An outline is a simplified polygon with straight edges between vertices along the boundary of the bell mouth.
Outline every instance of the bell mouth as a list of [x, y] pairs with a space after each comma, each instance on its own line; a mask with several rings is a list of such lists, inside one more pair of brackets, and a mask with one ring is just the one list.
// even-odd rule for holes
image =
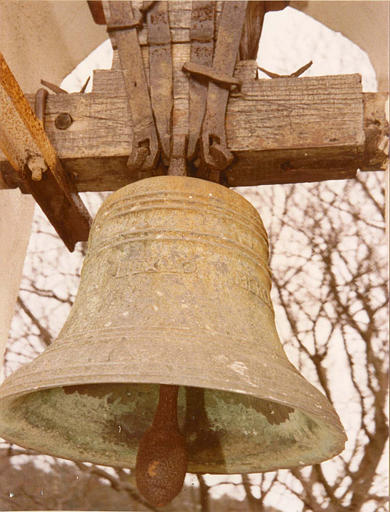
[[[178, 399], [178, 420], [181, 431], [185, 436], [189, 460], [188, 471], [195, 473], [253, 473], [316, 464], [337, 454], [343, 449], [346, 438], [342, 429], [300, 409], [247, 394], [208, 388], [181, 386]], [[138, 384], [103, 383], [65, 386], [39, 390], [25, 394], [1, 399], [0, 428], [4, 437], [9, 441], [57, 457], [119, 467], [134, 468], [139, 441], [152, 422], [158, 401], [159, 384], [142, 383]]]

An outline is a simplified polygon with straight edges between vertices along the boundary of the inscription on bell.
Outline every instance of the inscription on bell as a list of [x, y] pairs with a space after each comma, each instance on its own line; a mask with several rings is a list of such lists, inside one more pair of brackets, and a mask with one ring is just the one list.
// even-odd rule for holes
[[269, 293], [261, 282], [254, 277], [242, 272], [236, 272], [231, 275], [231, 283], [251, 293], [259, 298], [263, 302], [270, 307], [272, 307], [272, 305]]
[[271, 301], [269, 293], [264, 284], [254, 276], [245, 272], [231, 269], [223, 272], [218, 271], [218, 266], [208, 265], [203, 262], [196, 263], [195, 259], [172, 257], [165, 256], [155, 259], [136, 259], [130, 260], [124, 259], [117, 263], [116, 268], [111, 269], [112, 275], [116, 278], [120, 279], [131, 278], [136, 275], [143, 274], [197, 274], [196, 278], [200, 281], [209, 280], [210, 276], [214, 276], [218, 284], [228, 288], [236, 286], [258, 297], [262, 302], [271, 307]]
[[118, 265], [114, 277], [121, 278], [138, 274], [149, 273], [193, 273], [197, 270], [196, 261], [189, 259], [161, 257], [153, 260], [137, 259], [129, 261], [121, 261]]

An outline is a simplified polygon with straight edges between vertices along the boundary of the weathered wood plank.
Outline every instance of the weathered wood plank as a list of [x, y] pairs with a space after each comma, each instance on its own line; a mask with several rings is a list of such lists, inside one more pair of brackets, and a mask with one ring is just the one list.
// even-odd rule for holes
[[[236, 75], [245, 77], [241, 94], [230, 97], [227, 113], [227, 134], [228, 144], [236, 158], [226, 173], [227, 184], [235, 186], [313, 181], [353, 177], [357, 169], [383, 169], [385, 165], [385, 149], [381, 149], [378, 134], [383, 128], [384, 119], [378, 120], [380, 107], [376, 106], [372, 95], [366, 108], [359, 75], [341, 75], [324, 77], [290, 78], [259, 80], [249, 78], [247, 63], [239, 63]], [[130, 151], [131, 121], [128, 115], [121, 75], [116, 69], [95, 72], [94, 92], [89, 94], [50, 95], [47, 104], [45, 123], [48, 135], [66, 169], [73, 174], [78, 191], [114, 190], [136, 179], [136, 174], [130, 174], [125, 164]], [[62, 112], [69, 112], [73, 119], [72, 125], [64, 132], [55, 127], [55, 118]], [[15, 181], [4, 156], [0, 154], [0, 164], [6, 186], [12, 186]], [[178, 88], [176, 101], [179, 106], [182, 88]], [[177, 45], [178, 49], [188, 52], [187, 45]], [[157, 172], [163, 174], [167, 170], [160, 167]]]
[[363, 95], [364, 105], [364, 120], [365, 142], [365, 154], [364, 169], [368, 171], [370, 170], [375, 171], [379, 169], [386, 169], [388, 165], [389, 149], [389, 124], [386, 115], [386, 103], [389, 97], [388, 93], [381, 92], [379, 93], [366, 93]]

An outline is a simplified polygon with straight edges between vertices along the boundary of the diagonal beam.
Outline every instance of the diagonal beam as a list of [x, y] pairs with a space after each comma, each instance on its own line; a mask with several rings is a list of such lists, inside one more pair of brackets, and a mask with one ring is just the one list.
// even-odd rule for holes
[[46, 134], [42, 123], [36, 116], [1, 53], [0, 54], [0, 147], [19, 176], [24, 189], [33, 195], [68, 248], [72, 251], [76, 242], [80, 240], [87, 240], [91, 219], [76, 190], [63, 168], [54, 148]]

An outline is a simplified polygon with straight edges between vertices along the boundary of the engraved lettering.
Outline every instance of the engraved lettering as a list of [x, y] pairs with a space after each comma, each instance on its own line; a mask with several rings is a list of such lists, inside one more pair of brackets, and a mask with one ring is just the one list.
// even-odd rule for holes
[[195, 261], [186, 259], [162, 257], [151, 261], [145, 260], [141, 260], [121, 261], [115, 273], [115, 278], [123, 278], [137, 274], [154, 273], [192, 273], [196, 272], [196, 265]]
[[268, 292], [262, 283], [254, 277], [247, 274], [243, 272], [236, 272], [228, 276], [228, 285], [235, 285], [251, 293], [259, 298], [263, 302], [270, 306], [271, 306], [271, 300]]

